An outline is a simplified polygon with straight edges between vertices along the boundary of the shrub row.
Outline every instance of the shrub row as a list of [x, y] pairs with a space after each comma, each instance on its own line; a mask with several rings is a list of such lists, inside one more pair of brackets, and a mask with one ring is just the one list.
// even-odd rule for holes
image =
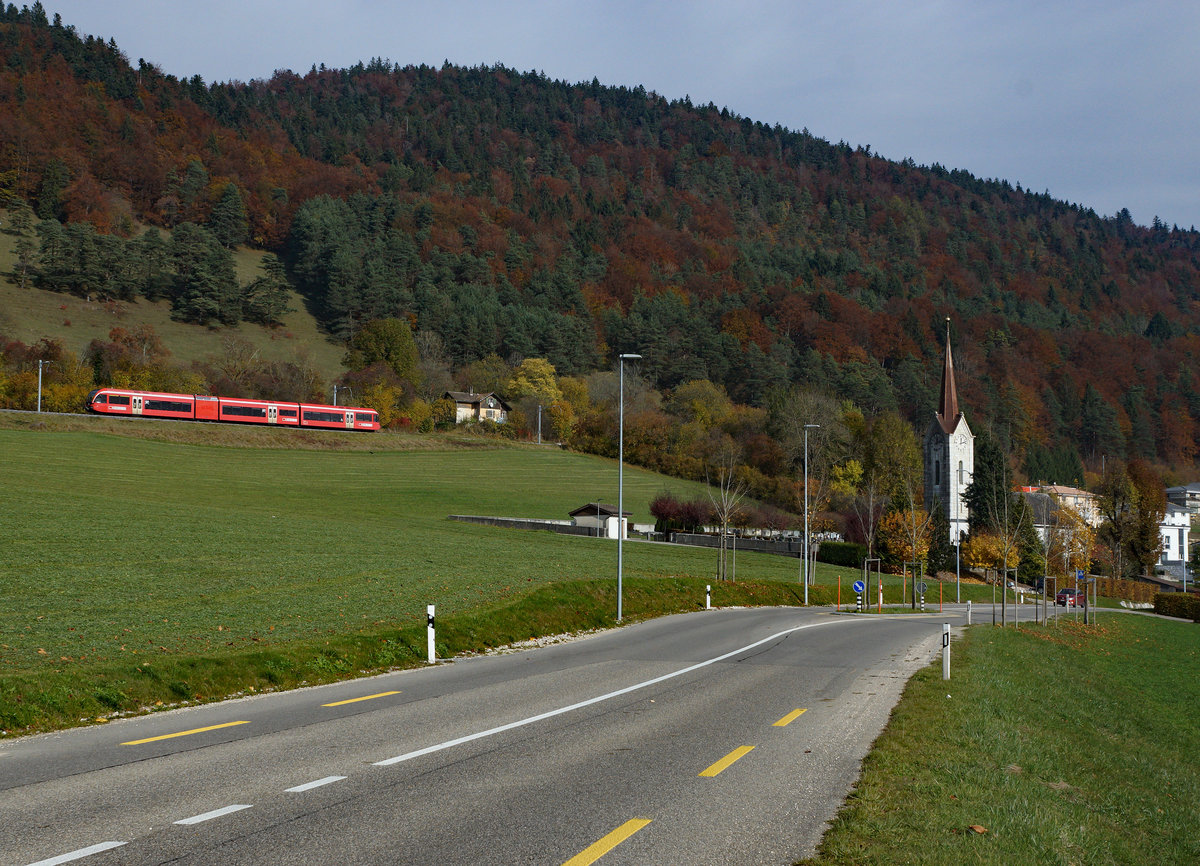
[[860, 568], [867, 555], [867, 549], [865, 545], [847, 542], [822, 541], [817, 551], [816, 559], [821, 562], [839, 566]]
[[1161, 615], [1183, 618], [1189, 618], [1196, 622], [1200, 622], [1200, 596], [1189, 593], [1156, 593], [1154, 599], [1154, 611]]

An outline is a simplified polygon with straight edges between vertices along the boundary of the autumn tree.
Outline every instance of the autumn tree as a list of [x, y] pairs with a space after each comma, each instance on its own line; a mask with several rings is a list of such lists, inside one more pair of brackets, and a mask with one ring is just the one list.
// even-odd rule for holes
[[506, 386], [506, 397], [515, 400], [527, 397], [533, 397], [543, 406], [550, 405], [562, 399], [562, 393], [558, 385], [554, 366], [545, 358], [527, 358], [517, 366]]

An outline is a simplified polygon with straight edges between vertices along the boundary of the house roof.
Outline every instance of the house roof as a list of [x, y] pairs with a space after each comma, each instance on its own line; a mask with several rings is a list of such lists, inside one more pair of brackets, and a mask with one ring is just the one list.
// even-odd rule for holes
[[1167, 493], [1176, 492], [1181, 492], [1185, 491], [1195, 493], [1200, 493], [1200, 482], [1195, 482], [1184, 485], [1167, 488]]
[[1035, 525], [1046, 526], [1051, 524], [1053, 513], [1058, 510], [1058, 506], [1048, 494], [1040, 492], [1023, 491], [1022, 494], [1028, 503], [1033, 515], [1033, 521]]
[[[569, 512], [569, 516], [573, 517], [582, 516], [616, 516], [618, 512], [617, 506], [609, 504], [597, 502], [593, 502], [579, 507]], [[624, 511], [623, 516], [628, 517], [632, 513], [628, 511]]]
[[1096, 498], [1096, 494], [1076, 488], [1064, 485], [1044, 485], [1039, 488], [1042, 492], [1050, 493], [1061, 496], [1074, 496], [1081, 497]]
[[457, 403], [477, 406], [481, 404], [489, 397], [493, 397], [505, 411], [510, 411], [511, 407], [500, 397], [493, 392], [481, 393], [453, 391], [446, 391], [443, 396], [453, 400]]

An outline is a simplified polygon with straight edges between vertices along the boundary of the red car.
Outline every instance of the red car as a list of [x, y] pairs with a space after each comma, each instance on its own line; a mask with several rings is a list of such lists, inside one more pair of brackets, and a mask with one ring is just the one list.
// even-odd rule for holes
[[1066, 607], [1082, 607], [1085, 603], [1084, 591], [1073, 588], [1066, 588], [1059, 591], [1056, 596], [1055, 601], [1056, 605], [1060, 605]]

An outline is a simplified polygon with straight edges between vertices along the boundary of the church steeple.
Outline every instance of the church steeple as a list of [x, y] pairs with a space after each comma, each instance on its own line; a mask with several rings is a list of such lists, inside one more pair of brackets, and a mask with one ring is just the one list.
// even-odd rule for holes
[[942, 376], [942, 382], [939, 409], [936, 415], [939, 425], [945, 433], [949, 434], [954, 431], [960, 414], [954, 376], [954, 369], [950, 341], [950, 318], [946, 319], [946, 345]]

